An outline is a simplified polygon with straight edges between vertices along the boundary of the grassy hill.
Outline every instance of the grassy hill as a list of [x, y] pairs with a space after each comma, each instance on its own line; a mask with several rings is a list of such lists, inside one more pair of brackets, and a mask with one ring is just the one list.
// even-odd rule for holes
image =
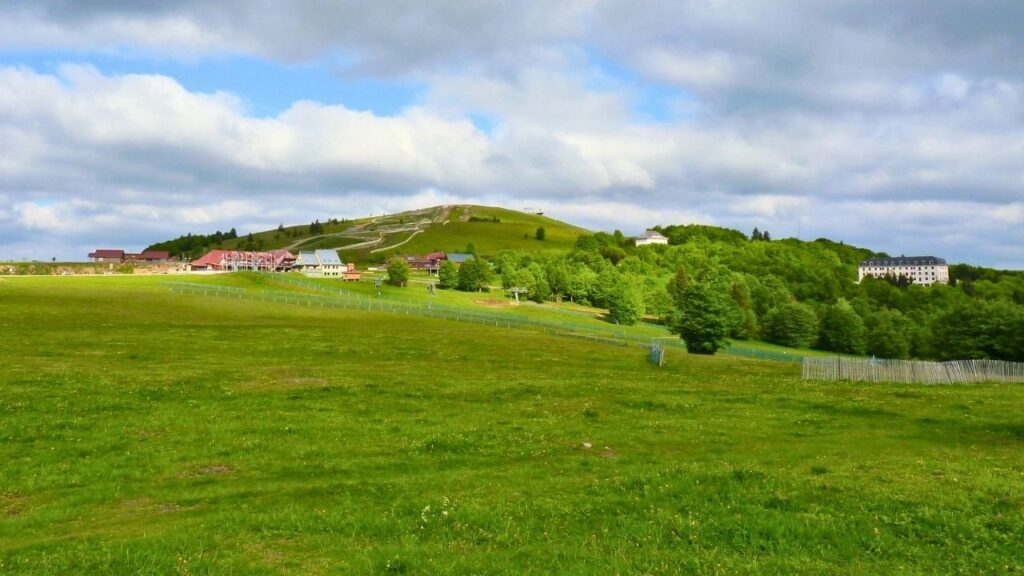
[[[359, 262], [382, 262], [392, 254], [424, 254], [432, 251], [463, 252], [471, 243], [479, 255], [488, 256], [505, 249], [534, 251], [551, 250], [569, 250], [579, 235], [587, 233], [584, 229], [543, 216], [494, 207], [457, 205], [435, 207], [370, 218], [344, 221], [330, 220], [321, 223], [323, 231], [312, 232], [309, 224], [280, 227], [207, 244], [192, 251], [197, 254], [210, 249], [256, 249], [265, 250], [285, 248], [293, 251], [319, 249], [340, 249], [343, 260]], [[174, 240], [153, 245], [146, 249], [173, 249]], [[545, 241], [539, 241], [534, 238], [538, 227], [545, 228]]]
[[[643, 350], [520, 330], [389, 313], [309, 307], [220, 297], [171, 294], [157, 277], [35, 278], [0, 280], [0, 532], [0, 574], [318, 574], [727, 573], [768, 574], [1003, 573], [1024, 570], [1024, 522], [1018, 513], [1024, 491], [1020, 386], [931, 387], [799, 381], [795, 364], [697, 356], [669, 349], [664, 369], [647, 364]], [[252, 291], [269, 289], [257, 276], [225, 275], [202, 280]]]
[[[358, 260], [383, 260], [392, 254], [422, 254], [434, 251], [453, 252], [463, 252], [471, 243], [478, 255], [491, 256], [503, 250], [541, 251], [546, 250], [569, 250], [580, 235], [588, 232], [584, 229], [543, 216], [494, 207], [474, 206], [453, 206], [443, 217], [439, 217], [422, 227], [421, 231], [404, 232], [388, 235], [382, 245], [356, 250], [341, 249], [343, 255], [350, 254]], [[535, 233], [539, 227], [545, 228], [545, 241], [535, 240]], [[392, 216], [382, 224], [393, 224], [396, 216]]]

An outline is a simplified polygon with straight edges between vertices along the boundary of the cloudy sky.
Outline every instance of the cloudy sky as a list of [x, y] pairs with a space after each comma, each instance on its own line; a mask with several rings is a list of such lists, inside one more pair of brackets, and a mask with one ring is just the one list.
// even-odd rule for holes
[[460, 202], [543, 207], [548, 214], [596, 229], [637, 232], [650, 225], [699, 222], [811, 239], [824, 236], [897, 254], [933, 254], [953, 260], [1024, 270], [1024, 17], [1020, 0], [642, 0], [480, 1], [232, 0], [6, 0], [0, 7], [0, 259], [79, 259], [98, 246], [134, 249], [180, 234], [236, 227], [243, 232], [286, 224]]

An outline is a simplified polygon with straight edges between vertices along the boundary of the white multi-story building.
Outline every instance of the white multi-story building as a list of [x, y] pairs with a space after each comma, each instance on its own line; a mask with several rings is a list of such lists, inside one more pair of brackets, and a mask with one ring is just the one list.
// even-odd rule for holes
[[860, 262], [858, 269], [858, 282], [868, 276], [879, 277], [891, 276], [896, 277], [903, 276], [912, 280], [914, 284], [927, 286], [937, 282], [948, 283], [948, 265], [944, 259], [931, 256], [915, 256], [909, 257], [902, 256], [898, 257], [874, 258]]
[[669, 243], [669, 239], [655, 230], [646, 230], [642, 235], [634, 238], [636, 246], [659, 244], [666, 245]]

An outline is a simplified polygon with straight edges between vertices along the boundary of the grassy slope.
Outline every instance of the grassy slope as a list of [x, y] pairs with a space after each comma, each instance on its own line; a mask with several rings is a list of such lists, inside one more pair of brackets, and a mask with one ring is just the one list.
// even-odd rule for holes
[[[410, 232], [385, 233], [383, 242], [379, 245], [364, 249], [343, 250], [342, 255], [346, 260], [360, 262], [380, 261], [392, 254], [424, 254], [432, 251], [463, 252], [469, 242], [473, 244], [480, 255], [492, 255], [504, 249], [523, 250], [566, 250], [571, 248], [578, 236], [586, 230], [547, 217], [494, 207], [474, 206], [453, 206], [447, 224], [439, 222], [429, 225], [409, 243], [395, 249], [373, 254], [370, 250], [395, 244], [410, 237]], [[304, 249], [341, 247], [361, 241], [344, 236], [314, 240], [309, 233], [309, 224], [285, 227], [286, 231], [298, 234], [292, 237], [275, 229], [253, 233], [253, 239], [264, 240], [264, 249], [282, 248], [307, 239], [311, 242], [299, 248]], [[363, 225], [366, 232], [372, 232], [381, 227], [419, 219], [406, 212], [380, 217], [346, 221], [336, 224], [324, 223], [324, 234], [336, 234]], [[486, 218], [497, 216], [501, 223], [460, 221], [463, 213]], [[222, 243], [215, 248], [233, 249], [245, 242], [247, 234]], [[546, 240], [542, 242], [533, 238], [538, 227], [545, 227]], [[418, 214], [440, 211], [440, 207], [414, 212]]]
[[0, 560], [0, 574], [107, 573], [167, 574], [488, 573], [980, 573], [1022, 569], [1024, 429], [1019, 410], [1024, 390], [1014, 386], [930, 387], [805, 383], [794, 379], [795, 366], [727, 358], [695, 358], [671, 350], [665, 369], [648, 366], [641, 351], [436, 320], [169, 295], [151, 278], [19, 278], [0, 280]]
[[[567, 327], [600, 334], [625, 334], [631, 336], [668, 339], [676, 339], [665, 326], [646, 322], [631, 326], [614, 325], [605, 320], [607, 310], [570, 303], [545, 302], [541, 304], [527, 301], [518, 306], [512, 305], [511, 299], [501, 291], [488, 293], [462, 292], [451, 290], [437, 290], [434, 296], [428, 294], [426, 282], [436, 282], [436, 277], [414, 272], [409, 286], [403, 289], [385, 284], [381, 290], [381, 300], [424, 305], [430, 303], [448, 307], [465, 309], [477, 313], [559, 323]], [[754, 340], [734, 340], [731, 347], [739, 353], [753, 353], [762, 352], [772, 355], [815, 356], [835, 356], [834, 352], [791, 348]], [[308, 279], [298, 275], [291, 275], [304, 281], [316, 283], [331, 289], [348, 291], [365, 296], [376, 296], [377, 292], [368, 276], [362, 283], [342, 282], [332, 279]], [[229, 279], [219, 277], [208, 280], [214, 282], [230, 282], [242, 287], [252, 286], [252, 279], [246, 274]], [[267, 283], [274, 288], [292, 288], [287, 284], [275, 282], [272, 276], [260, 278], [259, 283]]]
[[[252, 233], [254, 240], [264, 240], [264, 250], [270, 250], [284, 248], [304, 239], [310, 239], [314, 237], [309, 231], [309, 224], [285, 226], [285, 234], [276, 229]], [[323, 223], [324, 229], [323, 234], [333, 234], [343, 232], [355, 225], [366, 221], [367, 219], [358, 220], [340, 221], [336, 224]], [[210, 248], [225, 249], [236, 249], [247, 240], [247, 235], [243, 234], [238, 238], [225, 241]], [[294, 232], [294, 237], [287, 235]]]
[[[584, 234], [586, 230], [547, 217], [494, 207], [474, 206], [453, 206], [446, 221], [436, 222], [424, 228], [421, 233], [414, 235], [408, 232], [385, 236], [385, 241], [378, 246], [359, 250], [341, 250], [342, 257], [359, 262], [383, 261], [392, 254], [424, 254], [435, 251], [452, 252], [464, 252], [468, 244], [473, 244], [477, 254], [484, 256], [492, 256], [503, 250], [522, 250], [533, 251], [556, 250], [562, 251], [571, 249], [579, 235]], [[479, 222], [463, 221], [463, 215], [484, 218], [498, 217], [500, 222]], [[545, 227], [546, 241], [539, 241], [533, 238], [538, 227]], [[371, 250], [396, 244], [407, 239], [411, 241], [392, 249], [371, 253]], [[401, 215], [396, 215], [381, 223], [392, 222]]]
[[[463, 252], [468, 243], [473, 243], [478, 254], [489, 256], [504, 250], [570, 250], [577, 239], [585, 230], [547, 217], [499, 208], [476, 206], [467, 206], [460, 210], [453, 210], [448, 224], [435, 224], [400, 249], [414, 254], [434, 251]], [[501, 223], [460, 221], [463, 214], [484, 218], [498, 217]], [[534, 238], [537, 227], [545, 227], [546, 238], [543, 242]]]

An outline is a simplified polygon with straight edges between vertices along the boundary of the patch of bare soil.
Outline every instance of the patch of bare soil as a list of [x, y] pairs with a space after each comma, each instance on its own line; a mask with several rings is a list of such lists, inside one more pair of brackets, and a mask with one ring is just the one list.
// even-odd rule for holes
[[28, 497], [15, 492], [0, 492], [0, 517], [12, 518], [21, 515], [28, 507]]
[[328, 381], [324, 378], [316, 377], [296, 377], [282, 380], [279, 381], [280, 383], [291, 386], [320, 386], [327, 385]]
[[194, 478], [206, 476], [223, 475], [228, 475], [233, 474], [236, 470], [232, 467], [218, 464], [187, 470], [176, 475], [180, 478]]
[[474, 303], [479, 305], [491, 307], [503, 307], [507, 306], [512, 305], [510, 301], [503, 299], [485, 299], [481, 300], [475, 300]]
[[278, 566], [283, 562], [287, 560], [288, 556], [280, 547], [288, 546], [292, 543], [286, 539], [281, 541], [268, 543], [257, 543], [247, 544], [246, 548], [253, 556], [258, 557], [268, 566]]
[[186, 509], [175, 502], [156, 502], [146, 496], [141, 498], [137, 498], [125, 500], [118, 503], [118, 507], [123, 510], [133, 513], [149, 513], [153, 512], [161, 514], [166, 514], [173, 513]]
[[161, 437], [165, 435], [165, 431], [161, 430], [141, 430], [136, 433], [136, 438], [139, 440], [147, 440]]
[[326, 386], [329, 380], [321, 377], [302, 374], [290, 369], [273, 369], [268, 371], [257, 380], [253, 380], [239, 383], [236, 387], [245, 390], [266, 390], [278, 388], [305, 387]]
[[615, 459], [619, 457], [619, 453], [608, 446], [606, 446], [602, 449], [595, 449], [591, 442], [584, 442], [577, 447], [590, 455], [606, 459]]

